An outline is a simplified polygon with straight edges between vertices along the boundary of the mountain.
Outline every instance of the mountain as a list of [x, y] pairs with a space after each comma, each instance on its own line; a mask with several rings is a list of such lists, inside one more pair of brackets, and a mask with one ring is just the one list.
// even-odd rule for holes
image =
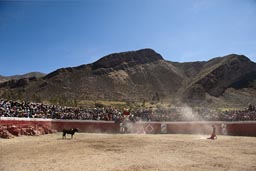
[[222, 57], [215, 58], [208, 61], [182, 63], [167, 61], [159, 54], [151, 49], [140, 49], [142, 50], [110, 54], [93, 63], [79, 66], [59, 69], [40, 78], [34, 79], [24, 78], [19, 80], [3, 82], [0, 86], [0, 94], [4, 97], [13, 97], [17, 99], [42, 100], [53, 101], [57, 99], [70, 100], [102, 100], [125, 101], [148, 101], [174, 103], [186, 103], [200, 105], [236, 104], [239, 103], [245, 104], [249, 102], [255, 102], [254, 93], [256, 94], [256, 64], [243, 55], [239, 55], [233, 54]]
[[[251, 61], [246, 57], [242, 55], [231, 54], [224, 57], [215, 58], [211, 60], [206, 62], [194, 63], [190, 63], [190, 65], [186, 67], [182, 67], [185, 68], [185, 73], [188, 68], [192, 68], [189, 73], [189, 77], [193, 79], [188, 79], [189, 83], [185, 86], [182, 93], [183, 97], [183, 101], [190, 102], [188, 101], [198, 100], [200, 101], [205, 100], [207, 95], [218, 98], [223, 96], [227, 90], [232, 88], [235, 89], [240, 90], [244, 88], [250, 88], [254, 89], [256, 86], [251, 85], [256, 79], [256, 64]], [[255, 99], [251, 93], [252, 97], [252, 101]], [[187, 64], [180, 64], [183, 65], [189, 65]], [[247, 104], [250, 102], [249, 100]]]
[[4, 76], [1, 76], [0, 74], [0, 83], [7, 81], [9, 80]]
[[24, 78], [29, 78], [34, 77], [39, 78], [45, 76], [46, 74], [39, 72], [29, 72], [31, 73], [27, 73], [22, 75], [6, 76], [1, 76], [0, 74], [0, 83], [1, 83], [11, 80], [18, 80]]

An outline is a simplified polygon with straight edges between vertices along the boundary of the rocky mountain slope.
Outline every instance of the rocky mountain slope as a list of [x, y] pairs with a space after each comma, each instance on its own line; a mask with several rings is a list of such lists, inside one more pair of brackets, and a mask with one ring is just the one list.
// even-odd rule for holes
[[46, 74], [39, 72], [29, 72], [31, 73], [27, 73], [22, 75], [6, 76], [1, 76], [0, 74], [0, 83], [1, 83], [11, 80], [17, 80], [25, 78], [29, 78], [34, 77], [39, 78], [45, 76]]
[[[253, 95], [256, 91], [255, 81], [256, 79], [256, 64], [251, 61], [245, 56], [233, 54], [222, 57], [215, 58], [210, 61], [182, 63], [172, 62], [164, 60], [162, 56], [151, 49], [142, 49], [142, 50], [111, 54], [106, 56], [91, 64], [83, 65], [77, 67], [63, 68], [57, 70], [41, 78], [29, 78], [12, 81], [8, 81], [0, 84], [0, 92], [3, 97], [12, 97], [24, 99], [51, 100], [55, 98], [83, 100], [103, 100], [126, 101], [145, 101], [168, 102], [173, 103], [182, 102], [206, 105], [225, 102], [233, 102], [231, 97], [235, 97], [248, 99], [242, 103], [256, 100]], [[231, 91], [234, 96], [229, 96]], [[243, 94], [242, 91], [249, 92]], [[235, 100], [235, 103], [241, 101]]]

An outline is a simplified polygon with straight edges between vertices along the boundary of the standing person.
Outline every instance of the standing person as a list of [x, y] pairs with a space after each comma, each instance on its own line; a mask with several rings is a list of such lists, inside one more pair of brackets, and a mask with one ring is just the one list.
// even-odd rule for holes
[[215, 125], [212, 125], [213, 131], [210, 137], [206, 139], [213, 139], [211, 140], [217, 139], [216, 133], [216, 129]]

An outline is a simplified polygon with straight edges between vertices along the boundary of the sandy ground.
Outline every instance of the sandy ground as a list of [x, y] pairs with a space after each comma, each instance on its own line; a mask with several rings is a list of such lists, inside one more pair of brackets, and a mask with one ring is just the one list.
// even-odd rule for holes
[[252, 171], [256, 170], [256, 137], [242, 137], [218, 136], [218, 140], [205, 140], [206, 136], [194, 135], [144, 135], [128, 134], [124, 135], [120, 134], [93, 134], [79, 133], [74, 135], [74, 139], [69, 139], [63, 140], [60, 133], [55, 134], [33, 137], [27, 136], [17, 137], [13, 139], [0, 139], [0, 171], [47, 171], [49, 170], [56, 171], [140, 171], [144, 170], [149, 171], [189, 170], [205, 170], [209, 171], [218, 170], [234, 170], [243, 171], [248, 170]]

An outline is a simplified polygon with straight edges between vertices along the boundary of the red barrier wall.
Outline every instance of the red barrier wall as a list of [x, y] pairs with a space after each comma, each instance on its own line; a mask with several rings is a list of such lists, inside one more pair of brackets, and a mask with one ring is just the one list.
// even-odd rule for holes
[[171, 122], [167, 123], [167, 133], [178, 134], [211, 134], [212, 130], [212, 125], [215, 125], [216, 129], [216, 133], [219, 135], [226, 135], [245, 136], [256, 136], [256, 122], [254, 121], [250, 121], [244, 122], [246, 121], [242, 122]]
[[70, 121], [64, 120], [56, 120], [52, 121], [52, 128], [58, 131], [62, 131], [65, 127], [65, 129], [78, 128], [80, 132], [99, 133], [119, 133], [120, 127], [118, 123], [103, 121], [78, 121], [68, 120]]
[[[144, 132], [150, 134], [168, 133], [169, 134], [205, 134], [210, 135], [212, 131], [212, 125], [214, 124], [216, 127], [216, 131], [217, 135], [227, 135], [250, 136], [256, 136], [256, 121], [246, 122], [138, 122], [133, 125], [139, 130], [138, 132], [140, 133]], [[0, 118], [0, 125], [19, 125], [23, 124], [28, 125], [43, 125], [48, 126], [58, 131], [62, 131], [64, 129], [74, 128], [78, 128], [81, 132], [100, 133], [98, 132], [107, 133], [119, 133], [120, 129], [120, 123], [115, 123], [111, 121], [95, 121], [73, 120], [62, 120], [40, 119], [18, 118]]]
[[153, 134], [157, 134], [161, 133], [161, 123], [159, 122], [138, 122], [134, 124], [135, 129], [137, 129], [137, 133], [142, 133]]
[[212, 130], [212, 125], [215, 125], [216, 129], [216, 134], [223, 134], [222, 132], [221, 123], [207, 122], [171, 122], [170, 124], [170, 121], [167, 125], [167, 133], [174, 134], [211, 134]]
[[228, 135], [232, 135], [245, 136], [256, 136], [256, 122], [247, 122], [246, 124], [242, 122], [237, 122], [239, 123], [233, 123], [227, 124], [227, 131]]
[[37, 119], [21, 118], [8, 118], [8, 117], [6, 118], [0, 117], [0, 125], [18, 125], [16, 126], [23, 125], [40, 125], [50, 127], [52, 127], [52, 120], [50, 119]]
[[49, 127], [58, 131], [62, 131], [64, 129], [78, 128], [80, 132], [101, 133], [99, 132], [106, 133], [119, 133], [120, 127], [120, 125], [111, 121], [94, 121], [74, 120], [62, 120], [42, 119], [22, 118], [11, 118], [5, 117], [7, 118], [2, 117], [1, 119], [0, 117], [0, 125], [38, 125], [49, 126]]

